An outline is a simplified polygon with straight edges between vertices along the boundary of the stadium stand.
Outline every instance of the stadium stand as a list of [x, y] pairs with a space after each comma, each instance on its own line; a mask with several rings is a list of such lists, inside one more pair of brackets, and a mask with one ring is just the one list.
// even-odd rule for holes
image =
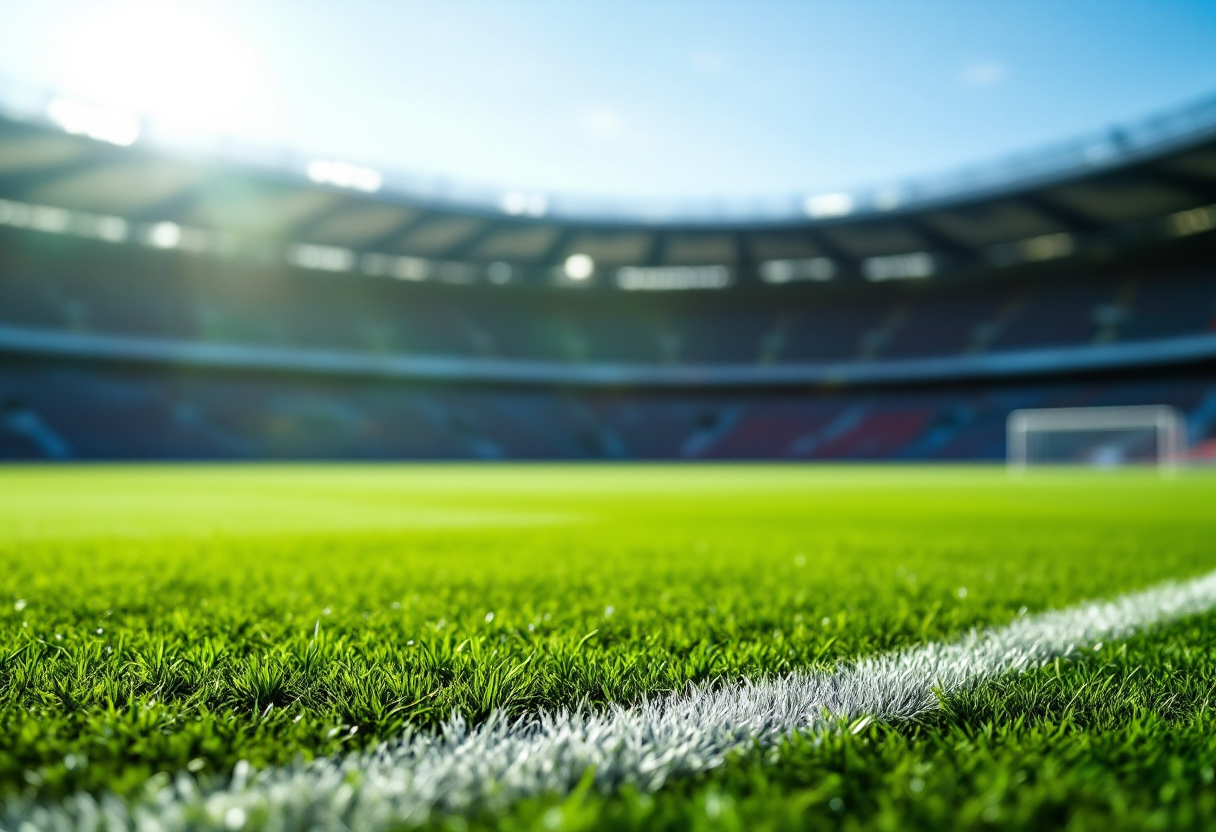
[[230, 159], [179, 158], [158, 149], [110, 146], [29, 118], [0, 117], [0, 459], [367, 458], [993, 459], [1003, 456], [1005, 415], [1022, 406], [1170, 403], [1188, 413], [1191, 444], [1207, 448], [1216, 426], [1216, 101], [1127, 134], [1120, 148], [1099, 158], [1056, 152], [1053, 165], [948, 191], [914, 188], [898, 209], [856, 200], [845, 214], [753, 220], [587, 218], [435, 202], [406, 193], [362, 193]]
[[562, 298], [481, 294], [459, 287], [401, 285], [359, 276], [344, 281], [288, 268], [252, 268], [223, 263], [194, 263], [183, 255], [120, 250], [87, 240], [50, 251], [28, 232], [0, 232], [0, 323], [63, 330], [179, 339], [376, 352], [553, 361], [658, 364], [728, 364], [868, 360], [959, 355], [963, 353], [1167, 338], [1211, 332], [1216, 313], [1216, 267], [1185, 259], [1175, 265], [1160, 254], [1152, 260], [1152, 278], [1128, 279], [1125, 266], [989, 286], [893, 287], [880, 293], [859, 286], [852, 295], [757, 297], [755, 290], [676, 304], [650, 297], [606, 298], [586, 295]]
[[962, 390], [730, 393], [639, 393], [439, 386], [403, 387], [395, 382], [181, 372], [131, 367], [100, 369], [89, 364], [7, 361], [1, 367], [0, 452], [5, 458], [158, 459], [286, 458], [779, 459], [1003, 459], [1005, 418], [1010, 410], [1028, 406], [1171, 404], [1189, 414], [1194, 445], [1216, 437], [1216, 381], [1209, 376], [1157, 379], [1036, 382]]

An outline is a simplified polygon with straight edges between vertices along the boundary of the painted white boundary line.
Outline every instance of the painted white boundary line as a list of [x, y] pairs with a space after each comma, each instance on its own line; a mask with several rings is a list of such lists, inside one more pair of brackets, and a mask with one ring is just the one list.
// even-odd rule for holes
[[596, 786], [608, 790], [629, 782], [641, 790], [657, 790], [670, 777], [718, 767], [730, 752], [776, 742], [796, 731], [818, 731], [864, 716], [885, 720], [911, 720], [938, 707], [934, 689], [957, 691], [1008, 673], [1020, 673], [1097, 642], [1125, 637], [1146, 627], [1216, 607], [1215, 572], [1183, 583], [1169, 583], [1115, 599], [1022, 618], [1002, 628], [973, 633], [951, 644], [932, 643], [839, 666], [834, 672], [791, 675], [714, 690], [699, 689], [593, 715], [556, 713], [515, 722], [494, 720], [472, 729], [454, 717], [437, 736], [417, 734], [373, 752], [255, 773], [243, 762], [224, 787], [202, 793], [188, 775], [158, 786], [137, 803], [79, 795], [53, 806], [11, 805], [3, 812], [0, 827], [15, 832], [35, 830], [157, 830], [240, 829], [375, 832], [423, 821], [431, 811], [460, 811], [475, 806], [501, 807], [519, 799], [551, 792], [568, 793], [592, 767]]

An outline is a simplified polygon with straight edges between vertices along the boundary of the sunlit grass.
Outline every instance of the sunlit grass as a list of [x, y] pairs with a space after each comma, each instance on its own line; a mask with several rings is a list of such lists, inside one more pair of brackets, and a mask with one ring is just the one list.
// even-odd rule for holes
[[[50, 796], [72, 788], [131, 790], [157, 771], [226, 772], [241, 758], [262, 766], [347, 749], [433, 725], [457, 710], [476, 722], [491, 713], [631, 701], [690, 683], [762, 676], [952, 635], [969, 627], [1006, 622], [1022, 608], [1037, 610], [1216, 569], [1216, 477], [1194, 475], [1166, 481], [1148, 473], [1048, 474], [1015, 480], [988, 468], [848, 468], [781, 466], [386, 466], [0, 468], [0, 732], [0, 787]], [[977, 719], [951, 709], [959, 731]]]
[[[742, 755], [708, 775], [673, 783], [657, 794], [624, 793], [605, 797], [586, 790], [567, 797], [532, 800], [515, 808], [509, 827], [518, 830], [681, 830], [714, 828], [744, 830], [923, 829], [1059, 829], [1146, 830], [1211, 829], [1216, 800], [1216, 616], [1206, 615], [1032, 672], [944, 700], [942, 712], [920, 724], [872, 724], [862, 731], [792, 739], [779, 747]], [[474, 818], [470, 830], [502, 828], [501, 817]]]

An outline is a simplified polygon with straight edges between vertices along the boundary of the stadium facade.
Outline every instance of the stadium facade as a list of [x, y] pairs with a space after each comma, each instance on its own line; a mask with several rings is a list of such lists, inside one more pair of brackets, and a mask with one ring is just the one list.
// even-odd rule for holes
[[1187, 414], [1189, 443], [1202, 451], [1216, 433], [1216, 99], [1027, 157], [936, 179], [852, 192], [799, 195], [746, 207], [720, 204], [624, 206], [533, 194], [442, 190], [356, 164], [219, 146], [197, 153], [144, 139], [145, 125], [121, 115], [50, 96], [31, 108], [0, 107], [0, 459], [316, 458], [989, 459], [1004, 456], [1004, 419], [1014, 408], [1169, 403]]

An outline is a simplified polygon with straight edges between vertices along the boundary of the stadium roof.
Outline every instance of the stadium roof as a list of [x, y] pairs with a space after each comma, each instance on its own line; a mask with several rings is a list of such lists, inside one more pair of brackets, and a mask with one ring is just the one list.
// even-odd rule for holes
[[988, 268], [1062, 258], [1154, 237], [1185, 236], [1216, 221], [1216, 98], [1060, 146], [933, 179], [838, 193], [798, 195], [785, 204], [738, 211], [726, 205], [664, 206], [640, 212], [528, 193], [489, 194], [454, 187], [445, 191], [345, 160], [308, 158], [233, 143], [189, 150], [159, 144], [138, 118], [52, 95], [18, 96], [11, 90], [0, 98], [0, 223], [206, 254], [278, 258], [304, 268], [456, 283], [522, 284], [631, 289], [719, 289], [736, 284], [919, 279], [977, 266]]

